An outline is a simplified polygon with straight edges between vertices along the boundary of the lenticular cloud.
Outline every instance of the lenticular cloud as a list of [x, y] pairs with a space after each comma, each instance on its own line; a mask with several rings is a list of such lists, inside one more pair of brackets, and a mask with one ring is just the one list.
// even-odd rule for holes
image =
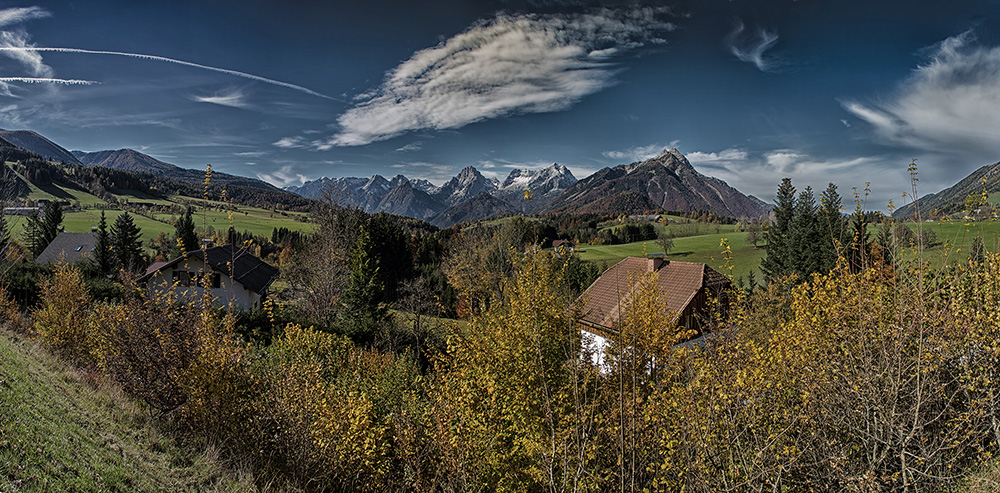
[[337, 146], [362, 145], [396, 136], [412, 130], [458, 128], [474, 122], [516, 113], [537, 113], [564, 110], [579, 100], [612, 84], [615, 72], [614, 57], [645, 45], [665, 43], [660, 35], [675, 27], [663, 19], [669, 12], [665, 9], [639, 9], [616, 11], [606, 10], [588, 14], [538, 15], [503, 15], [477, 24], [435, 47], [419, 51], [388, 74], [383, 85], [338, 118], [341, 132], [316, 146], [319, 150]]

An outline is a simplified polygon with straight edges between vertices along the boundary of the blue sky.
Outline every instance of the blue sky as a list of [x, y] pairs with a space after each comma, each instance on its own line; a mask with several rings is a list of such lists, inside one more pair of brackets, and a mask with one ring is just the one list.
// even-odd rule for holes
[[835, 181], [849, 203], [852, 188], [871, 183], [868, 208], [881, 209], [911, 189], [905, 165], [917, 158], [920, 194], [939, 191], [982, 165], [1000, 161], [1000, 4], [996, 1], [802, 1], [694, 0], [672, 2], [524, 1], [407, 2], [241, 1], [95, 2], [0, 3], [0, 128], [34, 130], [73, 150], [135, 149], [183, 167], [216, 169], [287, 185], [322, 176], [404, 175], [441, 183], [468, 164], [502, 180], [512, 168], [537, 168], [558, 161], [581, 178], [596, 170], [649, 157], [675, 145], [702, 172], [770, 202], [782, 176], [820, 190]]

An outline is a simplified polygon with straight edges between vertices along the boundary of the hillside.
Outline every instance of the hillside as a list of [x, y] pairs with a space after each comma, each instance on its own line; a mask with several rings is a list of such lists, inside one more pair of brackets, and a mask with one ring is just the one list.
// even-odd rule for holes
[[13, 144], [24, 149], [31, 151], [45, 158], [55, 161], [70, 164], [82, 164], [72, 153], [45, 137], [33, 131], [25, 130], [0, 130], [0, 137]]
[[0, 327], [0, 479], [0, 491], [157, 491], [256, 490], [251, 482], [240, 480], [221, 466], [212, 450], [196, 455], [181, 448], [171, 439], [158, 432], [148, 413], [126, 397], [117, 387], [103, 383], [92, 373], [78, 371], [57, 360], [39, 347]]
[[898, 218], [905, 218], [916, 214], [918, 203], [921, 215], [926, 215], [932, 212], [943, 214], [951, 214], [963, 211], [966, 199], [971, 193], [979, 197], [985, 188], [987, 194], [1000, 191], [1000, 162], [989, 165], [983, 166], [961, 180], [953, 186], [933, 194], [929, 194], [919, 198], [918, 202], [907, 204], [894, 211], [892, 216]]

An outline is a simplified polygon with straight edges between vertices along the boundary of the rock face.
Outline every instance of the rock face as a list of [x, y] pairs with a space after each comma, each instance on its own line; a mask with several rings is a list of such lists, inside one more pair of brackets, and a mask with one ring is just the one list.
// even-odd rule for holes
[[691, 212], [700, 210], [709, 211], [728, 217], [758, 217], [768, 214], [770, 207], [756, 197], [744, 195], [721, 180], [703, 175], [694, 169], [687, 159], [674, 148], [670, 148], [653, 158], [645, 161], [603, 169], [573, 185], [550, 204], [547, 210], [568, 211], [590, 209], [589, 205], [624, 192], [636, 192], [649, 198], [652, 204], [661, 209]]
[[417, 218], [423, 218], [430, 217], [445, 208], [442, 204], [425, 192], [417, 188], [410, 181], [404, 181], [386, 194], [377, 206], [378, 210], [393, 214]]
[[[514, 169], [500, 185], [494, 195], [503, 199], [512, 205], [516, 206], [520, 205], [520, 210], [530, 213], [542, 210], [551, 202], [567, 189], [577, 182], [576, 177], [563, 165], [554, 163], [548, 167], [536, 170], [528, 170]], [[524, 191], [531, 191], [531, 201], [525, 200]]]
[[450, 206], [455, 206], [484, 192], [491, 193], [497, 189], [497, 184], [483, 176], [476, 168], [469, 166], [462, 169], [460, 173], [447, 182], [434, 194], [434, 198], [440, 202]]

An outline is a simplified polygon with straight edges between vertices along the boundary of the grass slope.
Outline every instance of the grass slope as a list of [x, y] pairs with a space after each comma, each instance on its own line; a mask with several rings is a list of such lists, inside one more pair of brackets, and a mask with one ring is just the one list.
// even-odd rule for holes
[[22, 338], [0, 329], [0, 491], [161, 491], [254, 490], [252, 482], [237, 479], [219, 465], [211, 451], [191, 458], [152, 426], [147, 415], [119, 391], [107, 385], [93, 386], [85, 382], [86, 377]]

